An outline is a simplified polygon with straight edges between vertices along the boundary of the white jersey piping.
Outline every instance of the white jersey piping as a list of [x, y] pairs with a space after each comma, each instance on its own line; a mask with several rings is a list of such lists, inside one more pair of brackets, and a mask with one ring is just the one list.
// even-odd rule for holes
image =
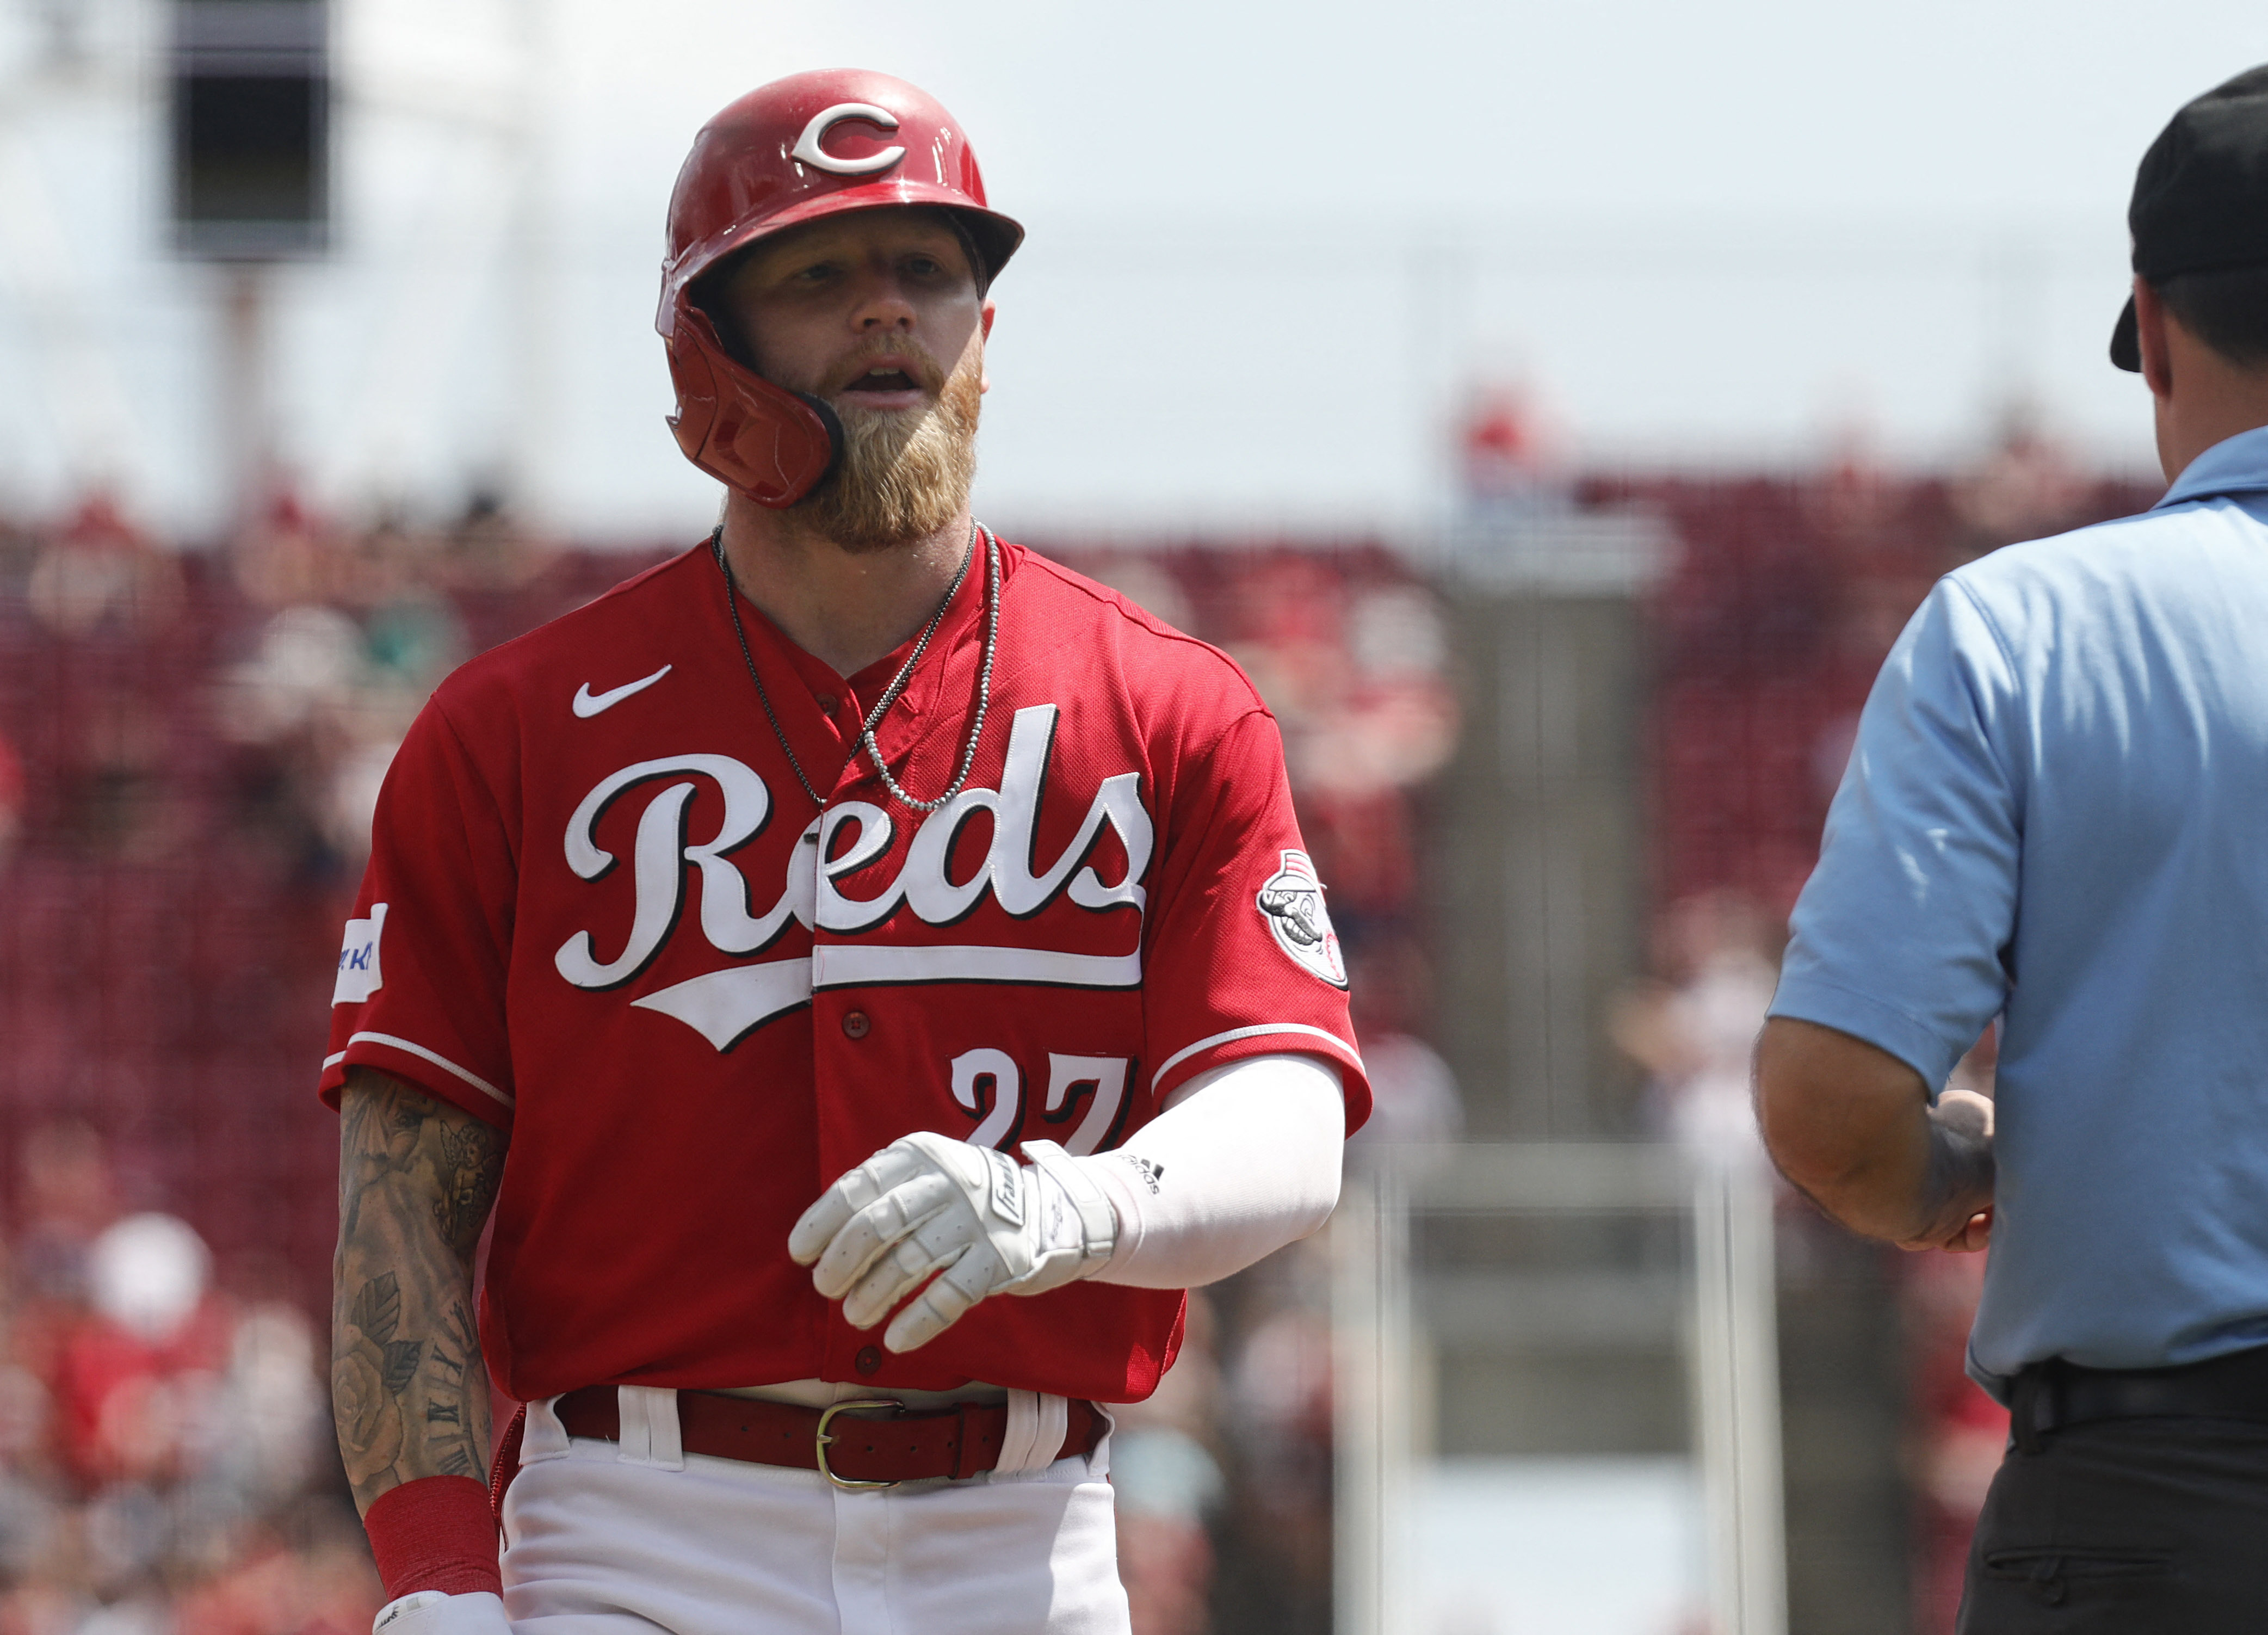
[[349, 1045], [367, 1042], [401, 1050], [431, 1063], [452, 1073], [507, 1108], [514, 1107], [514, 1099], [481, 1078], [427, 1048], [394, 1035], [374, 1032], [357, 1032], [350, 1036]]
[[1165, 1075], [1181, 1063], [1210, 1048], [1248, 1038], [1293, 1033], [1322, 1041], [1366, 1074], [1359, 1054], [1345, 1041], [1326, 1030], [1308, 1025], [1285, 1022], [1249, 1026], [1233, 1029], [1199, 1040], [1171, 1056], [1153, 1074], [1152, 1083], [1153, 1090]]

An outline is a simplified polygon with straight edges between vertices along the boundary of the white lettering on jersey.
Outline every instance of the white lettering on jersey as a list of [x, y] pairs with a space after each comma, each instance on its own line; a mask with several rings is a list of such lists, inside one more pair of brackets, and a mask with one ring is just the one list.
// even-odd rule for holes
[[[887, 811], [867, 802], [848, 801], [828, 809], [820, 819], [819, 858], [827, 859], [816, 866], [816, 920], [819, 927], [835, 933], [856, 934], [887, 920], [905, 894], [902, 875], [872, 899], [862, 901], [845, 897], [836, 889], [836, 880], [867, 867], [889, 849], [895, 828]], [[856, 834], [839, 857], [828, 857], [843, 828], [857, 824]]]
[[1262, 887], [1255, 900], [1279, 948], [1307, 970], [1339, 988], [1349, 986], [1338, 939], [1330, 923], [1322, 888], [1309, 856], [1301, 851], [1285, 850], [1281, 854], [1281, 869]]
[[[595, 842], [596, 825], [613, 803], [643, 784], [662, 783], [640, 814], [631, 850], [632, 924], [619, 954], [601, 961], [592, 932], [578, 932], [556, 952], [555, 967], [569, 983], [594, 991], [622, 986], [645, 969], [675, 931], [683, 910], [688, 864], [701, 877], [700, 930], [717, 952], [746, 958], [773, 944], [792, 921], [838, 936], [858, 936], [905, 907], [924, 924], [943, 927], [966, 917], [989, 891], [1012, 917], [1028, 919], [1060, 895], [1090, 912], [1147, 905], [1144, 878], [1155, 849], [1154, 823], [1139, 799], [1139, 774], [1123, 773], [1102, 781], [1077, 833], [1060, 855], [1042, 868], [1034, 850], [1058, 708], [1044, 703], [1016, 711], [998, 790], [970, 788], [923, 821], [896, 878], [868, 898], [848, 896], [838, 885], [887, 854], [895, 832], [892, 814], [870, 802], [847, 801], [828, 808], [805, 832], [817, 842], [794, 846], [778, 900], [761, 917], [751, 914], [747, 881], [731, 855], [761, 832], [772, 807], [770, 790], [757, 772], [728, 755], [694, 754], [641, 762], [607, 777], [579, 802], [564, 835], [565, 860], [578, 878], [593, 882], [612, 872], [618, 859]], [[722, 1051], [763, 1021], [807, 1002], [814, 987], [968, 980], [1123, 989], [1140, 983], [1139, 947], [1118, 956], [990, 944], [941, 947], [825, 943], [806, 957], [711, 972], [638, 998], [634, 1004], [685, 1022]], [[948, 865], [955, 837], [979, 810], [990, 813], [995, 830], [983, 860], [966, 880], [953, 880]], [[716, 784], [725, 807], [716, 835], [690, 843], [688, 815], [699, 777]], [[1129, 864], [1121, 880], [1107, 884], [1089, 859], [1106, 823], [1118, 837]]]
[[697, 1031], [720, 1052], [729, 1049], [756, 1026], [808, 1003], [813, 992], [811, 961], [806, 956], [727, 968], [673, 985], [632, 1001], [633, 1005], [673, 1017]]
[[[1042, 1116], [1050, 1126], [1067, 1123], [1085, 1101], [1085, 1115], [1063, 1147], [1075, 1157], [1092, 1154], [1114, 1134], [1122, 1111], [1131, 1064], [1127, 1057], [1089, 1057], [1049, 1053], [1049, 1084]], [[1015, 1060], [1002, 1049], [980, 1047], [951, 1058], [948, 1067], [952, 1094], [964, 1111], [981, 1121], [965, 1140], [976, 1146], [1006, 1151], [1019, 1135], [1023, 1111], [1022, 1074]]]
[[729, 756], [696, 754], [639, 762], [609, 776], [590, 792], [571, 815], [565, 837], [566, 861], [579, 879], [594, 881], [613, 871], [616, 859], [593, 838], [598, 820], [615, 799], [637, 784], [683, 772], [706, 777], [716, 784], [725, 800], [725, 814], [716, 836], [702, 844], [687, 844], [685, 813], [696, 787], [692, 782], [674, 783], [655, 795], [640, 818], [633, 849], [634, 914], [628, 941], [617, 958], [602, 963], [596, 957], [590, 932], [578, 932], [557, 950], [554, 965], [569, 983], [586, 989], [609, 989], [631, 980], [652, 961], [675, 926], [684, 900], [684, 864], [694, 864], [703, 880], [701, 924], [704, 936], [720, 953], [752, 954], [777, 938], [791, 917], [810, 925], [792, 870], [780, 899], [761, 919], [750, 916], [747, 880], [726, 854], [756, 836], [770, 813], [770, 789], [750, 768]]
[[811, 119], [791, 152], [793, 159], [833, 174], [850, 176], [886, 171], [902, 160], [906, 149], [894, 144], [868, 157], [853, 160], [828, 154], [821, 145], [823, 138], [835, 125], [852, 119], [869, 123], [887, 132], [899, 129], [899, 120], [887, 110], [864, 102], [831, 106]]
[[1123, 1104], [1130, 1065], [1128, 1058], [1049, 1054], [1050, 1078], [1044, 1105], [1044, 1116], [1051, 1123], [1067, 1120], [1076, 1101], [1084, 1096], [1088, 1101], [1087, 1111], [1071, 1139], [1063, 1144], [1066, 1152], [1075, 1156], [1091, 1155], [1112, 1131]]
[[367, 917], [350, 919], [345, 924], [343, 943], [339, 958], [332, 1004], [357, 1003], [368, 1000], [382, 985], [379, 946], [388, 905], [384, 902], [374, 902]]
[[[979, 1048], [954, 1057], [949, 1065], [951, 1089], [955, 1101], [970, 1115], [983, 1115], [977, 1128], [966, 1138], [971, 1145], [992, 1149], [1018, 1128], [1021, 1110], [1021, 1074], [1014, 1060], [998, 1049]], [[990, 1109], [983, 1105], [983, 1092], [988, 1083], [992, 1092]]]

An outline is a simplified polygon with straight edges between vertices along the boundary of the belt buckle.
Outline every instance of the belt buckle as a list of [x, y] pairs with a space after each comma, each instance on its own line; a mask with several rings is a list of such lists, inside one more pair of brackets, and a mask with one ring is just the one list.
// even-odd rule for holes
[[862, 1480], [840, 1477], [829, 1468], [826, 1450], [834, 1439], [828, 1429], [836, 1415], [853, 1410], [888, 1410], [902, 1411], [904, 1404], [895, 1399], [858, 1399], [834, 1403], [821, 1410], [815, 1432], [815, 1456], [818, 1471], [836, 1489], [847, 1491], [875, 1491], [889, 1489], [901, 1484], [895, 1480]]

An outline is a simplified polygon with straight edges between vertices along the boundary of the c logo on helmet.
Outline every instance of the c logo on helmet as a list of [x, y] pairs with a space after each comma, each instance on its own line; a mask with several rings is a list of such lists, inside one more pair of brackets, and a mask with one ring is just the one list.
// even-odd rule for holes
[[886, 171], [902, 161], [907, 150], [895, 144], [870, 156], [856, 159], [836, 157], [822, 151], [821, 140], [836, 124], [851, 120], [865, 122], [885, 131], [897, 130], [900, 121], [887, 110], [869, 104], [848, 103], [832, 106], [814, 116], [805, 128], [791, 155], [793, 159], [834, 174], [850, 176]]

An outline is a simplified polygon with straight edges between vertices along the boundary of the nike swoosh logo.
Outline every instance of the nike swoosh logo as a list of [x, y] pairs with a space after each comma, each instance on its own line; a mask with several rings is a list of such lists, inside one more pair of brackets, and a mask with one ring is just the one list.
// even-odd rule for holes
[[631, 696], [660, 681], [674, 668], [674, 665], [666, 664], [652, 674], [596, 695], [592, 694], [587, 682], [582, 683], [573, 699], [571, 706], [576, 717], [586, 719], [596, 716]]

